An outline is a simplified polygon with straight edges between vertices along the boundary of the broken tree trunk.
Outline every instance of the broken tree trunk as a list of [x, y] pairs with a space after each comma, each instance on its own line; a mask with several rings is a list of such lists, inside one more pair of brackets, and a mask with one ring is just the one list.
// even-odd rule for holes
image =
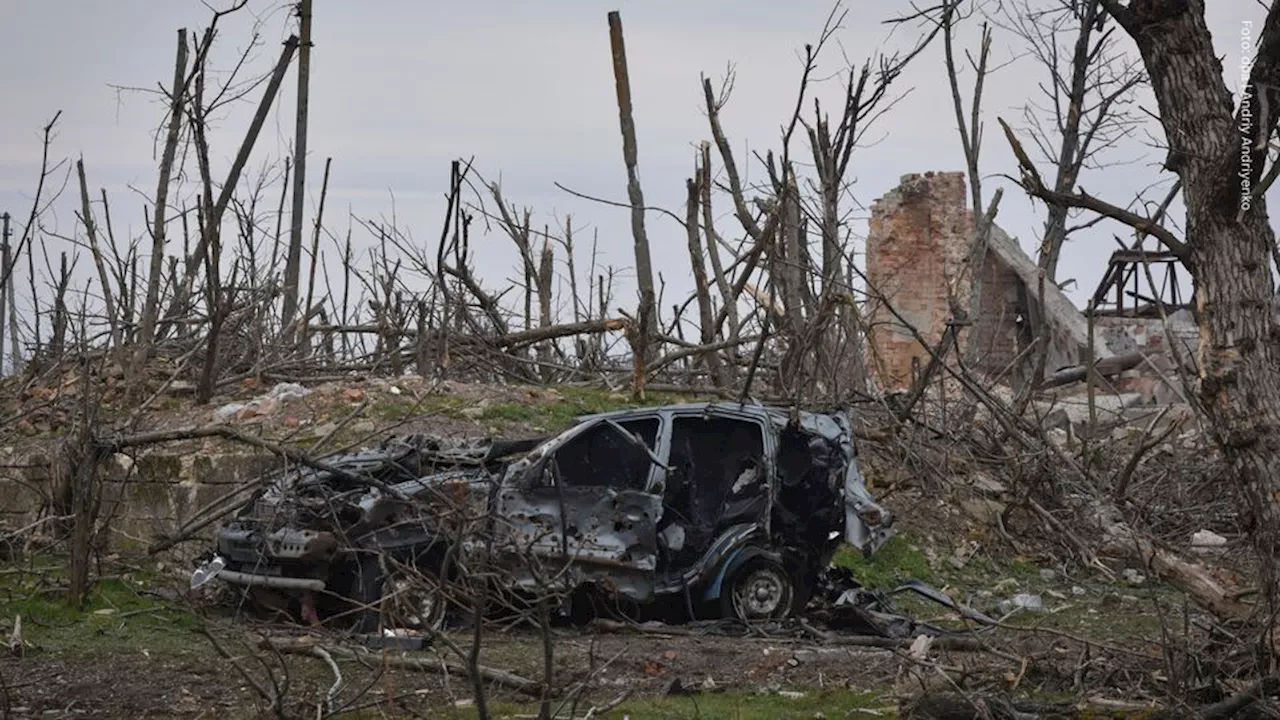
[[655, 293], [650, 251], [645, 226], [645, 205], [638, 172], [638, 153], [629, 78], [621, 18], [618, 10], [608, 13], [613, 65], [623, 144], [623, 151], [628, 177], [628, 195], [631, 207], [631, 223], [634, 245], [639, 302], [636, 327], [628, 337], [631, 342], [634, 363], [633, 394], [637, 399], [644, 396], [645, 365], [651, 350], [650, 346], [655, 310]]
[[[539, 327], [544, 330], [552, 326], [552, 288], [554, 273], [554, 253], [544, 231], [544, 241], [540, 256], [537, 277], [537, 287], [539, 306]], [[540, 364], [539, 373], [545, 382], [551, 379], [549, 364], [552, 360], [554, 345], [552, 339], [539, 344], [537, 353]]]
[[76, 163], [81, 199], [81, 221], [84, 226], [91, 256], [98, 274], [107, 319], [110, 329], [111, 347], [119, 347], [121, 341], [120, 328], [106, 264], [98, 240], [96, 224], [93, 219], [87, 186], [83, 158], [79, 158]]
[[[1144, 356], [1139, 350], [1126, 353], [1102, 358], [1093, 363], [1095, 377], [1112, 377], [1137, 366], [1143, 362]], [[1061, 369], [1046, 377], [1040, 387], [1046, 389], [1065, 385], [1085, 380], [1089, 375], [1089, 362], [1079, 365]]]
[[[707, 346], [711, 345], [715, 338], [714, 320], [708, 281], [703, 257], [699, 224], [699, 211], [702, 183], [709, 182], [705, 168], [699, 167], [695, 169], [695, 178], [687, 180], [687, 194], [686, 223], [688, 246], [699, 313], [700, 337], [702, 345]], [[707, 351], [701, 356], [712, 382], [717, 387], [724, 387], [726, 383], [722, 373], [719, 353], [715, 351]]]
[[1108, 554], [1132, 559], [1164, 580], [1186, 592], [1194, 601], [1220, 618], [1243, 620], [1253, 611], [1251, 607], [1239, 601], [1239, 593], [1222, 585], [1204, 565], [1186, 559], [1134, 531], [1123, 519], [1119, 510], [1113, 505], [1101, 504], [1094, 510], [1102, 529], [1102, 550]]

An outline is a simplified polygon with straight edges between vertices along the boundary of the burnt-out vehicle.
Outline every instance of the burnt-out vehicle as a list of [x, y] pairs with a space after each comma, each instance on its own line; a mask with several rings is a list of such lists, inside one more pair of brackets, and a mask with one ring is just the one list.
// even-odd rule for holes
[[346, 607], [368, 630], [385, 621], [393, 604], [410, 623], [436, 622], [444, 610], [443, 592], [412, 592], [410, 578], [451, 578], [473, 571], [482, 551], [504, 591], [518, 595], [552, 587], [570, 597], [576, 590], [614, 598], [631, 607], [666, 605], [750, 620], [784, 617], [802, 606], [841, 542], [870, 553], [888, 538], [893, 517], [868, 494], [860, 470], [848, 412], [795, 412], [752, 404], [696, 403], [621, 411], [583, 417], [571, 428], [549, 439], [460, 443], [422, 437], [398, 438], [383, 446], [275, 476], [217, 533], [216, 556], [196, 573], [202, 583], [212, 577], [292, 605], [312, 621]]

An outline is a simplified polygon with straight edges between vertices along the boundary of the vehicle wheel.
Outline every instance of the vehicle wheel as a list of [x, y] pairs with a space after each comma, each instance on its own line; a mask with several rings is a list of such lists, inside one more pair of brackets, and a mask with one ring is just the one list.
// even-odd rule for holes
[[367, 563], [362, 569], [358, 601], [369, 607], [360, 614], [359, 630], [366, 633], [395, 628], [429, 633], [440, 629], [443, 625], [446, 613], [446, 599], [434, 575], [427, 571], [381, 557], [377, 563]]
[[722, 612], [724, 617], [736, 618], [748, 622], [785, 618], [791, 613], [795, 598], [794, 583], [784, 567], [769, 558], [758, 557], [747, 561], [727, 579], [721, 594]]

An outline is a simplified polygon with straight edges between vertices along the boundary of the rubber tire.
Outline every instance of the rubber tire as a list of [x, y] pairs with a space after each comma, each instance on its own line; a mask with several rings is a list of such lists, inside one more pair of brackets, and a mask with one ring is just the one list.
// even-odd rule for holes
[[[390, 577], [380, 561], [371, 559], [361, 563], [358, 571], [352, 599], [365, 608], [358, 611], [354, 631], [360, 633], [369, 634], [376, 633], [384, 628], [385, 610], [382, 604]], [[447, 609], [443, 598], [438, 597], [428, 624], [434, 629], [439, 629]]]
[[[757, 556], [744, 562], [730, 573], [724, 580], [719, 598], [721, 617], [736, 619], [747, 622], [766, 620], [779, 620], [791, 616], [794, 612], [798, 594], [794, 579], [781, 564], [767, 557]], [[747, 583], [755, 574], [764, 573], [773, 575], [776, 581], [782, 583], [783, 596], [780, 600], [776, 609], [762, 617], [745, 618], [739, 612], [734, 598], [740, 584]]]

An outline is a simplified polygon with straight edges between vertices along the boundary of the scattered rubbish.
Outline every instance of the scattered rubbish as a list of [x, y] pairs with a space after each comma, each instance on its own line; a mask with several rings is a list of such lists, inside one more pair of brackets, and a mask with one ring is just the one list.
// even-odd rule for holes
[[922, 660], [926, 659], [932, 644], [933, 640], [929, 635], [920, 634], [913, 642], [909, 649], [908, 653], [913, 659]]
[[1041, 580], [1045, 582], [1051, 582], [1055, 581], [1057, 575], [1056, 572], [1052, 569], [1045, 568], [1040, 570], [1039, 573]]
[[366, 634], [357, 637], [358, 641], [365, 647], [376, 650], [420, 651], [426, 648], [428, 644], [427, 638], [420, 635], [390, 634], [385, 633], [381, 634]]
[[210, 560], [203, 564], [193, 572], [190, 583], [190, 587], [193, 591], [206, 584], [217, 576], [226, 565], [225, 559], [220, 556], [215, 556]]
[[213, 411], [213, 420], [216, 422], [225, 422], [235, 417], [242, 411], [246, 409], [248, 405], [241, 403], [232, 403], [221, 406]]
[[1026, 593], [1019, 593], [1007, 600], [1001, 601], [998, 606], [1001, 613], [1005, 614], [1019, 610], [1025, 610], [1033, 612], [1039, 612], [1044, 610], [1044, 606], [1043, 599], [1038, 595]]
[[1127, 568], [1122, 571], [1122, 577], [1128, 584], [1136, 586], [1141, 585], [1145, 582], [1146, 578], [1142, 573], [1135, 569], [1131, 568]]
[[676, 696], [696, 694], [700, 689], [685, 686], [679, 678], [675, 677], [668, 681], [660, 692], [659, 696]]
[[21, 615], [16, 615], [14, 621], [12, 630], [8, 645], [10, 655], [14, 657], [21, 657], [24, 655], [25, 645], [23, 638], [22, 627], [22, 620]]
[[215, 422], [226, 422], [234, 418], [242, 419], [259, 415], [269, 415], [275, 412], [284, 403], [292, 400], [304, 398], [312, 391], [296, 383], [279, 383], [271, 388], [268, 392], [258, 396], [246, 403], [232, 403], [219, 407], [213, 411], [213, 418]]
[[889, 591], [873, 590], [862, 587], [846, 568], [832, 568], [824, 575], [821, 592], [816, 594], [810, 609], [810, 616], [832, 629], [862, 635], [904, 639], [927, 635], [932, 637], [953, 634], [952, 631], [919, 622], [895, 609], [892, 603], [893, 597], [908, 592], [941, 605], [955, 612], [961, 617], [983, 626], [993, 626], [998, 624], [995, 619], [959, 603], [943, 592], [919, 581], [910, 581]]
[[806, 697], [806, 693], [798, 691], [780, 690], [777, 693], [778, 696], [789, 699], [796, 700], [802, 699]]
[[1086, 594], [1086, 590], [1082, 587], [1078, 586], [1073, 586], [1071, 589], [1071, 594], [1075, 596], [1082, 596]]

